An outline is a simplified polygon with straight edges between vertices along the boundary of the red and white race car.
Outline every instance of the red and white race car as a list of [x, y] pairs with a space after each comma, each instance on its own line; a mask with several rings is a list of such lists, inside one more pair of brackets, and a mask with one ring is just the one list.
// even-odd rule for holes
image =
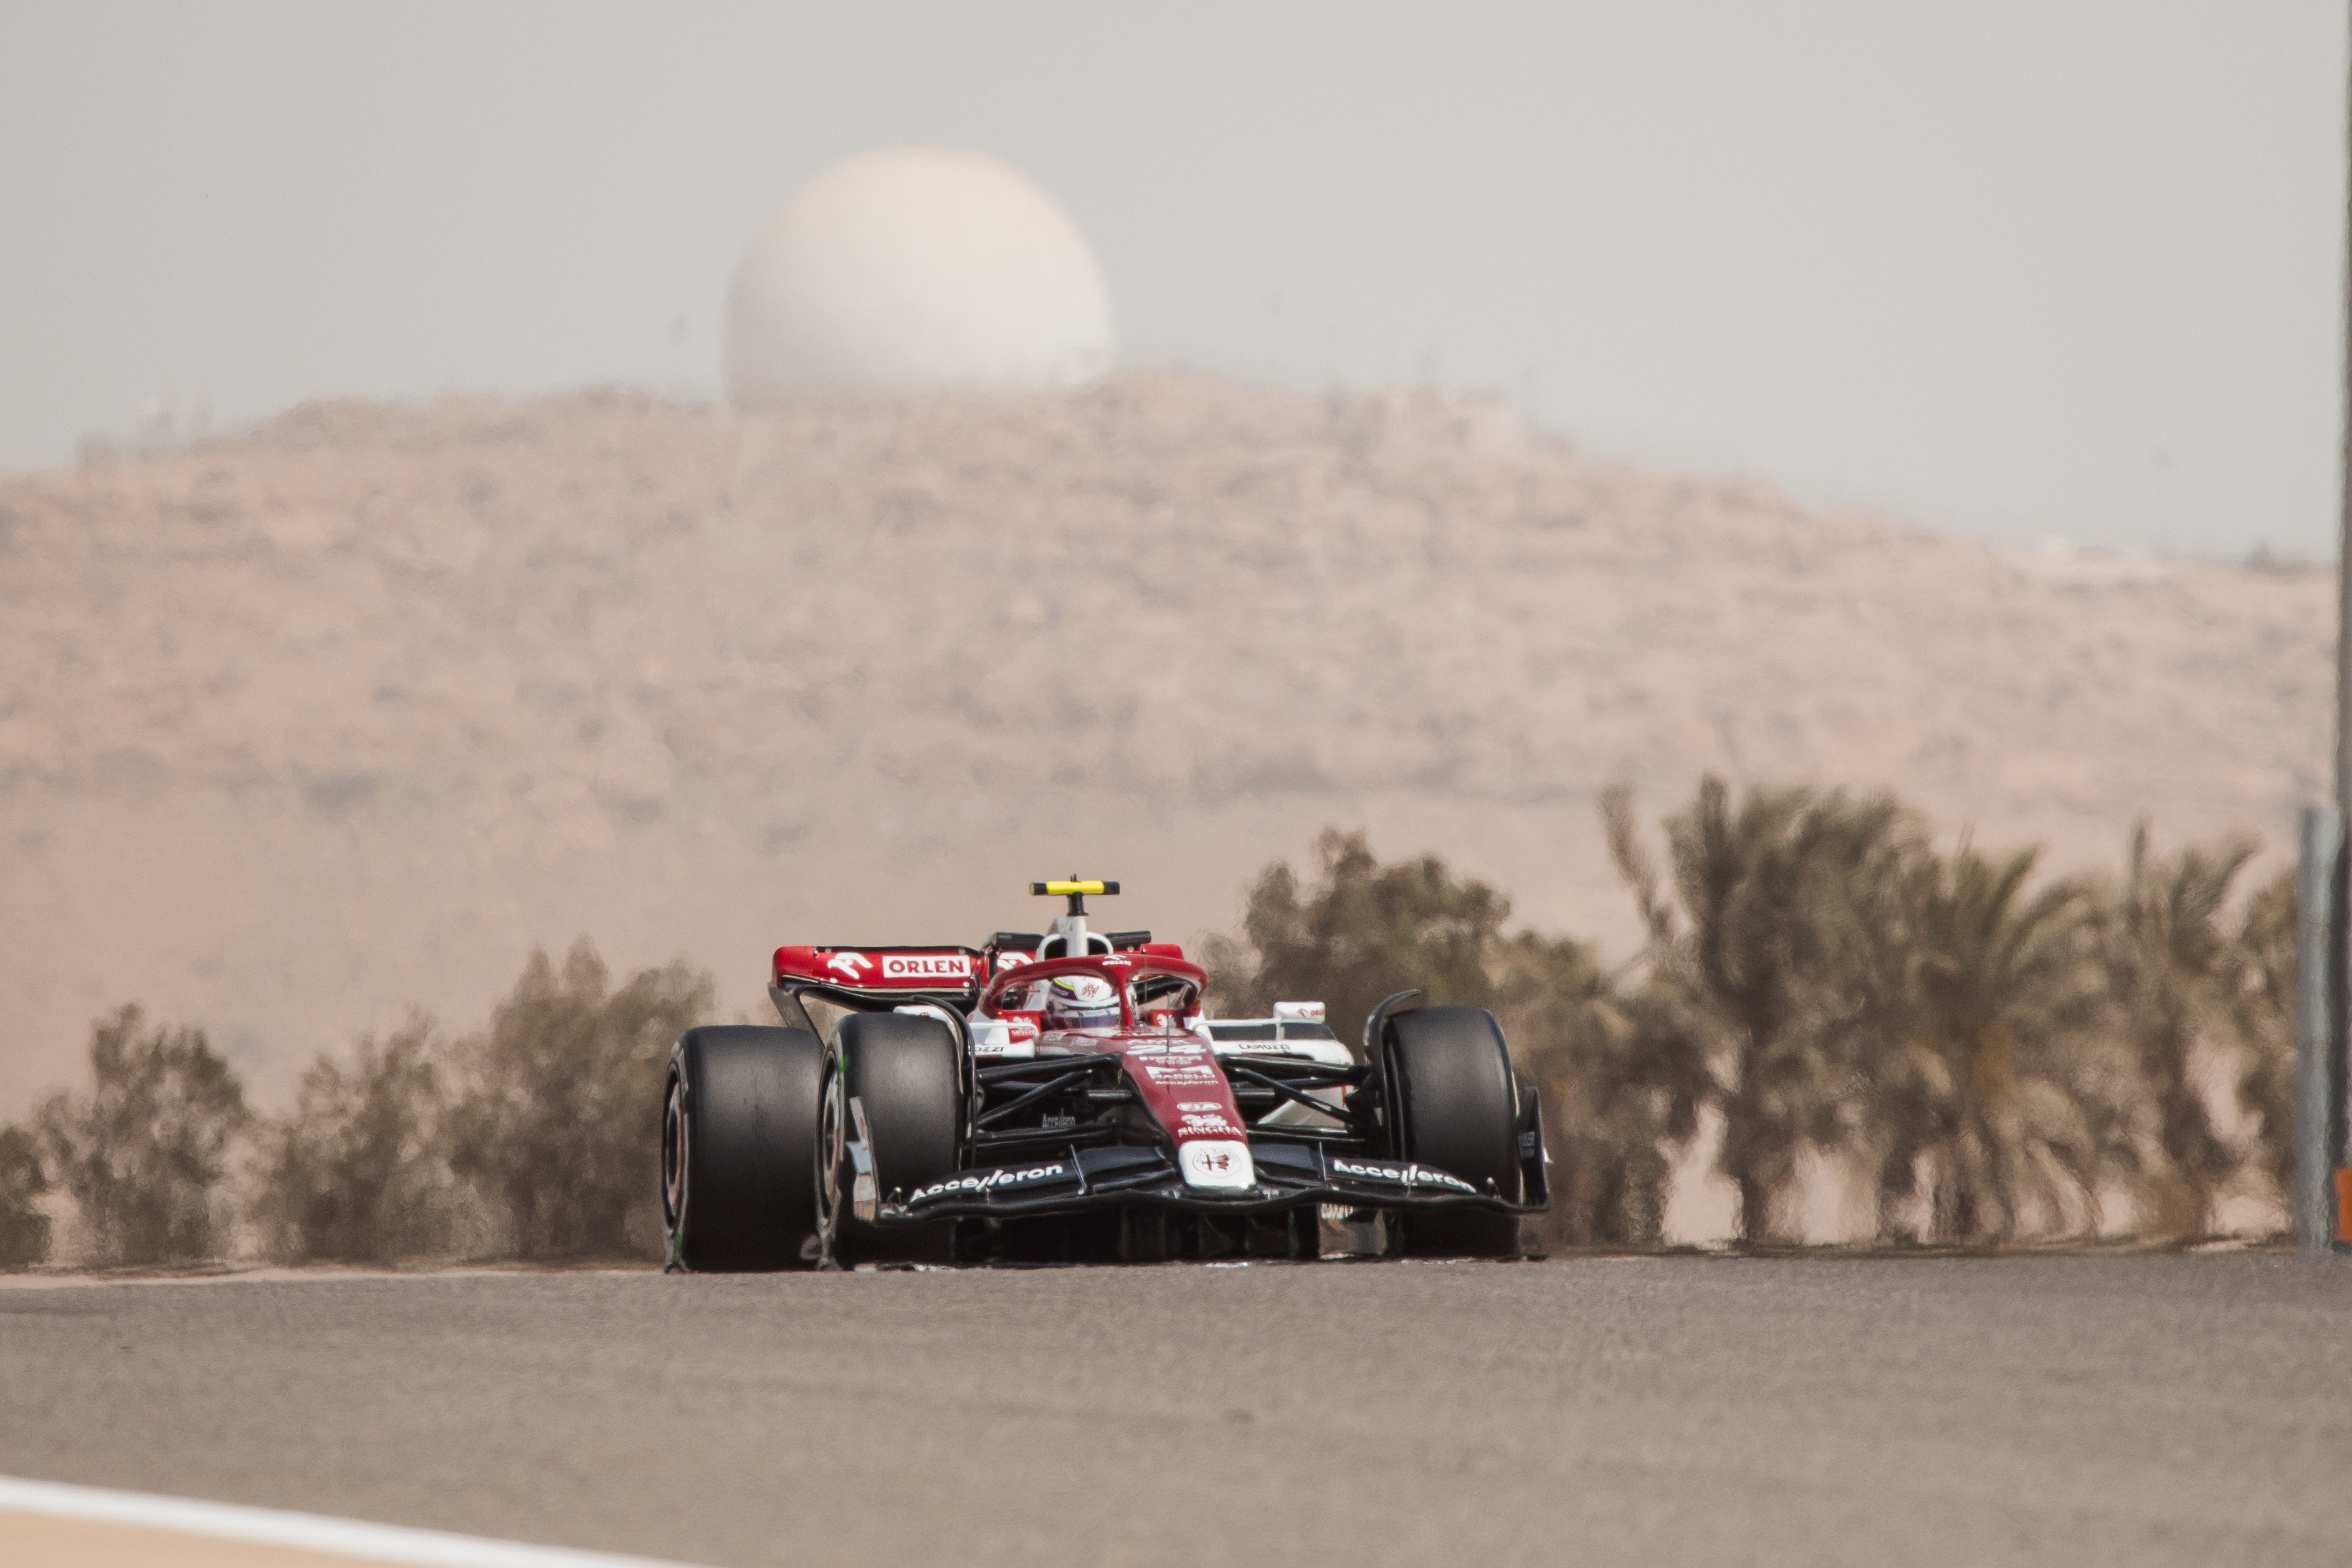
[[1205, 971], [1147, 933], [1090, 930], [1085, 897], [1118, 893], [1116, 881], [1033, 883], [1033, 893], [1068, 900], [1051, 934], [997, 933], [985, 946], [785, 946], [774, 953], [771, 993], [785, 1023], [689, 1030], [675, 1046], [666, 1090], [662, 1149], [663, 1203], [670, 1267], [703, 1270], [901, 1264], [1319, 1257], [1332, 1236], [1362, 1239], [1356, 1249], [1413, 1257], [1506, 1257], [1518, 1252], [1518, 1217], [1547, 1207], [1546, 1163], [1536, 1091], [1517, 1083], [1499, 1026], [1485, 1009], [1421, 1005], [1416, 990], [1389, 998], [1367, 1019], [1360, 1053], [1333, 1038], [1319, 1002], [1278, 1003], [1266, 1019], [1212, 1019], [1202, 1012]]

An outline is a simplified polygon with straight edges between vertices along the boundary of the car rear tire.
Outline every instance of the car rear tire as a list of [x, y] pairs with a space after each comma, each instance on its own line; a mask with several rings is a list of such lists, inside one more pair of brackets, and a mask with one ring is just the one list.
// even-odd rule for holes
[[[1517, 1135], [1518, 1097], [1507, 1048], [1496, 1020], [1485, 1009], [1431, 1007], [1396, 1016], [1386, 1024], [1385, 1071], [1398, 1157], [1439, 1168], [1469, 1182], [1484, 1193], [1517, 1203], [1522, 1196]], [[1391, 1212], [1389, 1229], [1402, 1256], [1421, 1258], [1507, 1257], [1518, 1253], [1518, 1217], [1466, 1207]]]
[[821, 1242], [824, 1256], [840, 1268], [864, 1263], [945, 1262], [951, 1260], [953, 1222], [885, 1227], [859, 1218], [855, 1210], [856, 1171], [850, 1145], [860, 1138], [860, 1112], [877, 1199], [887, 1201], [959, 1171], [966, 1112], [962, 1047], [951, 1030], [935, 1019], [899, 1013], [851, 1013], [837, 1022], [825, 1070], [820, 1130], [814, 1155]]
[[672, 1267], [705, 1271], [790, 1270], [814, 1266], [817, 1215], [814, 1165], [824, 1057], [823, 1043], [809, 1030], [779, 1027], [715, 1026], [688, 1030], [674, 1048], [665, 1092], [662, 1141], [662, 1197], [667, 1260]]

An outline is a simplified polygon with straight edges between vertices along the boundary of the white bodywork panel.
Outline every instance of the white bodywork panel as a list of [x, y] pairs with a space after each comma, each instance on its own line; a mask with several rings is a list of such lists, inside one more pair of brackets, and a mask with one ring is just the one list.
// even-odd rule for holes
[[1235, 1139], [1202, 1139], [1181, 1143], [1178, 1147], [1178, 1163], [1184, 1181], [1189, 1186], [1210, 1189], [1246, 1191], [1255, 1186], [1254, 1162], [1247, 1144]]

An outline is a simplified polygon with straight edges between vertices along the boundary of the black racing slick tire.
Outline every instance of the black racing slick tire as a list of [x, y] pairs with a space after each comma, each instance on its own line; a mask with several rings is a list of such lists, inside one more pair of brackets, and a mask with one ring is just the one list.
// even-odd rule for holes
[[[1387, 1024], [1386, 1072], [1399, 1157], [1447, 1171], [1489, 1195], [1517, 1203], [1522, 1197], [1517, 1133], [1518, 1098], [1506, 1043], [1496, 1019], [1485, 1009], [1463, 1007], [1429, 1007], [1397, 1016]], [[1518, 1217], [1465, 1207], [1391, 1212], [1390, 1225], [1402, 1256], [1425, 1258], [1498, 1258], [1518, 1253]]]
[[665, 1092], [662, 1136], [662, 1198], [667, 1262], [671, 1267], [699, 1271], [772, 1270], [814, 1267], [817, 1209], [814, 1167], [824, 1054], [822, 1042], [809, 1030], [780, 1027], [712, 1026], [688, 1030], [674, 1047]]
[[824, 1255], [838, 1268], [868, 1263], [949, 1262], [951, 1259], [953, 1222], [884, 1227], [858, 1214], [856, 1143], [864, 1145], [872, 1196], [878, 1201], [900, 1200], [926, 1184], [953, 1176], [960, 1168], [966, 1112], [962, 1045], [948, 1026], [936, 1019], [901, 1013], [851, 1013], [838, 1020], [827, 1061], [815, 1164], [820, 1236]]

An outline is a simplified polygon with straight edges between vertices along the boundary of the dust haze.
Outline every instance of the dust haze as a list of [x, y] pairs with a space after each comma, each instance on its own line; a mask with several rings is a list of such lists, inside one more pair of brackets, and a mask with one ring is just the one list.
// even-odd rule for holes
[[90, 1021], [128, 1000], [207, 1030], [266, 1103], [288, 1100], [301, 1063], [425, 1010], [470, 1025], [539, 947], [592, 936], [618, 968], [682, 958], [716, 973], [721, 1015], [763, 1016], [764, 954], [783, 941], [969, 941], [1024, 918], [1026, 880], [1075, 872], [1125, 879], [1118, 919], [1190, 943], [1235, 926], [1249, 878], [1331, 825], [1366, 829], [1384, 854], [1433, 852], [1511, 895], [1515, 924], [1633, 949], [1633, 902], [1609, 869], [1596, 801], [1622, 782], [1654, 813], [1685, 801], [1700, 775], [1895, 789], [1950, 840], [2047, 844], [2053, 871], [2114, 863], [2143, 817], [2173, 842], [2252, 829], [2276, 864], [2296, 801], [2320, 793], [2327, 750], [2333, 573], [1990, 548], [1803, 508], [1762, 486], [1696, 482], [1591, 461], [1521, 434], [1495, 403], [1423, 392], [1308, 399], [1191, 376], [1132, 372], [1069, 401], [935, 403], [902, 412], [726, 414], [631, 395], [306, 404], [237, 437], [0, 481], [0, 778], [9, 829], [0, 846], [0, 1111], [73, 1077]]

